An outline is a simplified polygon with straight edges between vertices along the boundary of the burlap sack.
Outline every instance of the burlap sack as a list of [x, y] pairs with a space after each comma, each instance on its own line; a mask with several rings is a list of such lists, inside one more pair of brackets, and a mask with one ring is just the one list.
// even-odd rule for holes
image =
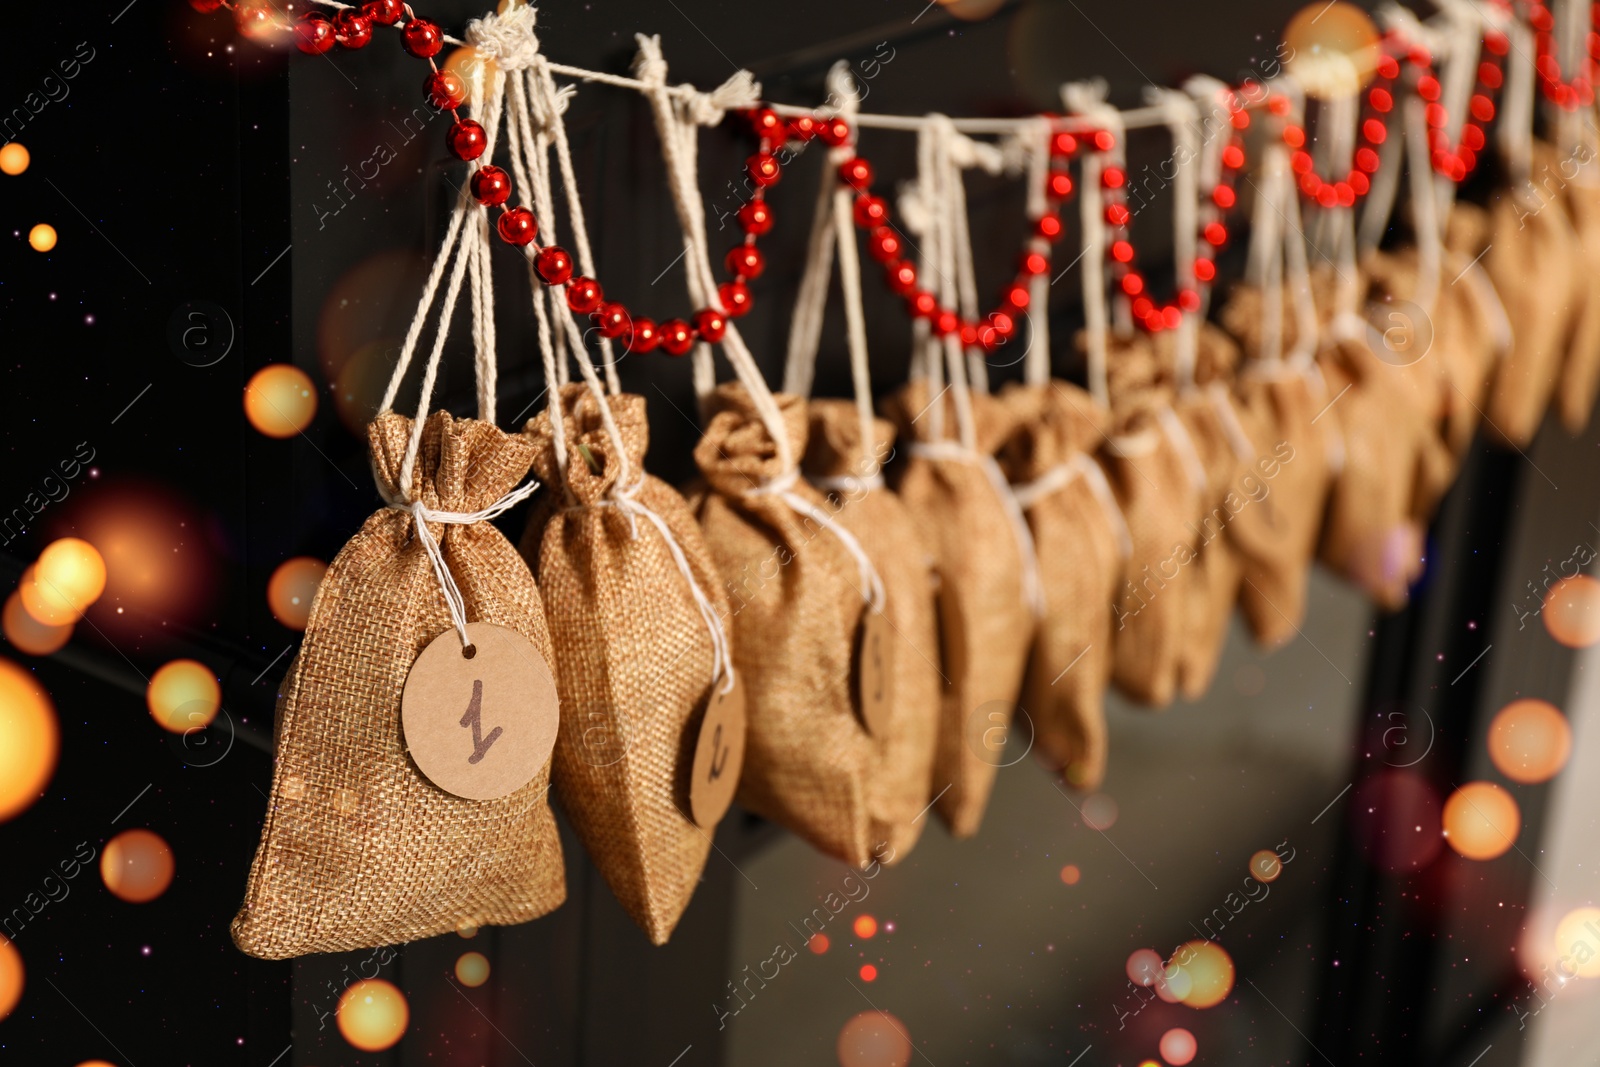
[[892, 702], [883, 735], [874, 737], [875, 754], [867, 785], [874, 846], [887, 841], [890, 850], [879, 857], [887, 864], [905, 858], [929, 820], [917, 818], [929, 803], [939, 722], [939, 703], [942, 687], [934, 598], [933, 558], [902, 500], [881, 484], [861, 480], [890, 458], [895, 430], [886, 420], [874, 420], [875, 441], [864, 449], [855, 403], [847, 400], [812, 400], [809, 407], [810, 432], [802, 465], [807, 478], [833, 482], [827, 500], [835, 521], [856, 537], [877, 570], [886, 592], [885, 611], [894, 643]]
[[[687, 790], [695, 743], [712, 688], [713, 643], [693, 594], [660, 531], [642, 516], [627, 514], [612, 501], [620, 471], [614, 443], [602, 424], [599, 406], [587, 385], [575, 384], [560, 388], [569, 465], [563, 475], [553, 451], [551, 413], [544, 411], [527, 424], [535, 474], [546, 487], [519, 546], [537, 575], [551, 636], [561, 654], [554, 664], [563, 715], [552, 764], [555, 789], [588, 853], [625, 910], [657, 945], [666, 942], [695, 889], [710, 849], [712, 831], [691, 822]], [[681, 549], [702, 592], [724, 617], [727, 601], [693, 515], [675, 489], [642, 470], [649, 437], [643, 396], [621, 395], [608, 400], [629, 463], [630, 499], [660, 517]], [[590, 468], [579, 446], [591, 456], [600, 473]]]
[[1447, 317], [1445, 328], [1448, 378], [1453, 387], [1445, 415], [1444, 440], [1458, 464], [1471, 444], [1481, 421], [1498, 359], [1511, 341], [1505, 312], [1480, 258], [1487, 249], [1491, 226], [1489, 214], [1475, 204], [1457, 202], [1451, 212], [1444, 239], [1445, 253], [1442, 274], [1453, 281], [1445, 287], [1441, 299], [1455, 304], [1454, 323]]
[[1511, 351], [1500, 363], [1486, 406], [1487, 430], [1492, 437], [1519, 450], [1529, 445], [1538, 429], [1558, 383], [1565, 345], [1587, 281], [1581, 275], [1581, 252], [1556, 190], [1520, 187], [1500, 192], [1491, 207], [1493, 234], [1483, 262], [1510, 319], [1513, 336]]
[[[698, 514], [706, 543], [729, 596], [734, 662], [744, 688], [748, 721], [744, 767], [737, 799], [748, 809], [788, 828], [819, 849], [850, 864], [862, 866], [872, 861], [872, 776], [877, 748], [857, 716], [851, 682], [855, 639], [864, 607], [856, 562], [831, 532], [795, 511], [774, 492], [751, 493], [794, 471], [779, 470], [775, 444], [744, 387], [730, 382], [717, 388], [710, 405], [715, 413], [694, 453], [708, 487]], [[795, 457], [803, 456], [807, 441], [807, 404], [802, 398], [777, 396]], [[825, 511], [825, 498], [801, 480], [789, 490]]]
[[[940, 617], [941, 634], [948, 639], [958, 632], [959, 658], [943, 645], [941, 661], [948, 683], [942, 691], [938, 744], [932, 785], [938, 811], [956, 837], [969, 837], [978, 830], [998, 766], [981, 748], [985, 729], [1008, 723], [1018, 698], [1035, 621], [1024, 591], [1021, 548], [991, 481], [977, 461], [919, 456], [903, 444], [929, 442], [932, 422], [926, 383], [913, 381], [887, 403], [886, 410], [899, 429], [905, 461], [898, 466], [896, 488], [932, 553], [941, 585], [938, 610], [956, 618]], [[971, 395], [977, 455], [992, 457], [1012, 430], [1012, 416], [998, 399], [982, 394]], [[947, 392], [941, 400], [945, 427], [957, 425], [953, 397]]]
[[1009, 385], [1002, 398], [1015, 415], [1017, 425], [998, 458], [1023, 505], [1035, 543], [1046, 607], [1028, 662], [1021, 705], [1032, 722], [1036, 752], [1072, 786], [1088, 791], [1099, 787], [1104, 777], [1109, 748], [1103, 701], [1113, 658], [1112, 600], [1124, 577], [1125, 532], [1120, 515], [1110, 512], [1091, 484], [1091, 457], [1110, 425], [1110, 414], [1082, 389], [1056, 380], [1047, 386]]
[[1325, 417], [1336, 418], [1343, 432], [1345, 463], [1330, 489], [1318, 557], [1366, 592], [1382, 608], [1395, 611], [1406, 603], [1410, 583], [1420, 576], [1422, 527], [1412, 513], [1422, 454], [1433, 431], [1403, 394], [1391, 387], [1392, 377], [1361, 340], [1345, 340], [1325, 348], [1318, 356], [1329, 390], [1339, 397]]
[[[243, 906], [231, 927], [241, 950], [264, 959], [367, 948], [416, 940], [470, 926], [515, 924], [545, 914], [563, 902], [565, 891], [560, 842], [547, 800], [548, 764], [517, 792], [497, 800], [469, 800], [442, 791], [421, 775], [402, 743], [399, 700], [416, 655], [452, 625], [438, 581], [408, 513], [386, 507], [372, 515], [332, 562], [316, 594], [301, 650], [284, 684], [277, 721], [273, 780], [262, 840], [252, 865]], [[428, 418], [409, 496], [436, 510], [467, 512], [483, 509], [521, 482], [532, 460], [532, 445], [489, 424], [437, 412]], [[464, 599], [467, 617], [517, 630], [551, 664], [556, 663], [539, 593], [516, 549], [489, 523], [430, 526]], [[380, 485], [393, 497], [412, 422], [386, 413], [368, 427], [372, 461]]]
[[1568, 433], [1577, 434], [1588, 426], [1600, 380], [1600, 185], [1592, 184], [1594, 176], [1585, 174], [1586, 182], [1571, 179], [1564, 187], [1564, 203], [1577, 238], [1574, 260], [1580, 283], [1578, 287], [1578, 307], [1567, 343], [1556, 396], [1557, 411]]

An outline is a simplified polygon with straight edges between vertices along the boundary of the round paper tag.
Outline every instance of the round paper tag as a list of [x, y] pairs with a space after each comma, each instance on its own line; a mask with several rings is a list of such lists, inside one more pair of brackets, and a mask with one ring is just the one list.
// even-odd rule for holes
[[946, 681], [946, 689], [954, 689], [960, 686], [964, 677], [968, 655], [965, 624], [959, 594], [954, 583], [947, 576], [940, 574], [936, 603], [941, 640], [941, 669]]
[[512, 629], [484, 622], [467, 623], [472, 655], [466, 655], [457, 632], [450, 628], [428, 644], [414, 662], [403, 689], [401, 715], [404, 741], [421, 772], [440, 789], [468, 799], [485, 800], [508, 796], [533, 779], [549, 759], [556, 739], [559, 719], [558, 698], [553, 676], [543, 657], [528, 639]]
[[695, 748], [689, 792], [690, 808], [693, 821], [703, 829], [711, 829], [723, 816], [732, 802], [739, 781], [744, 753], [746, 729], [745, 703], [742, 680], [736, 676], [732, 689], [725, 693], [720, 692], [722, 680], [715, 685], [702, 721]]
[[874, 737], [883, 737], [889, 728], [892, 709], [895, 647], [894, 634], [886, 613], [868, 608], [863, 614], [857, 637], [856, 652], [857, 706], [863, 724]]

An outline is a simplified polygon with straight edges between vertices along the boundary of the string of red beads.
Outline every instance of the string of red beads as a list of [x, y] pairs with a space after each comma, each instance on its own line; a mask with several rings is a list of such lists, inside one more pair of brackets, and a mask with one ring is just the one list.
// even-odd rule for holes
[[1351, 168], [1343, 178], [1332, 179], [1316, 174], [1312, 156], [1306, 147], [1307, 138], [1304, 126], [1288, 120], [1292, 103], [1283, 95], [1273, 95], [1268, 102], [1268, 111], [1283, 119], [1281, 138], [1291, 151], [1290, 164], [1302, 192], [1324, 208], [1349, 207], [1370, 190], [1370, 176], [1378, 170], [1380, 161], [1379, 148], [1387, 140], [1389, 118], [1395, 105], [1394, 86], [1401, 73], [1400, 63], [1394, 55], [1382, 52], [1376, 61], [1375, 82], [1366, 93], [1363, 118], [1358, 127], [1361, 143], [1355, 150]]
[[1546, 98], [1567, 111], [1590, 106], [1595, 101], [1594, 84], [1600, 77], [1600, 32], [1600, 5], [1591, 4], [1591, 29], [1586, 33], [1585, 54], [1579, 65], [1579, 73], [1570, 80], [1564, 80], [1556, 51], [1554, 35], [1554, 17], [1544, 0], [1529, 0], [1528, 21], [1535, 34], [1536, 56], [1535, 65], [1542, 91]]
[[1426, 104], [1425, 115], [1428, 128], [1430, 159], [1435, 170], [1455, 182], [1461, 182], [1475, 169], [1486, 140], [1483, 126], [1496, 115], [1495, 97], [1503, 81], [1503, 64], [1509, 49], [1509, 40], [1504, 33], [1491, 30], [1484, 34], [1483, 49], [1488, 57], [1481, 61], [1477, 70], [1475, 90], [1468, 103], [1467, 115], [1457, 144], [1451, 147], [1444, 129], [1449, 120], [1448, 112], [1439, 101], [1442, 90], [1441, 84], [1433, 69], [1431, 56], [1426, 49], [1416, 45], [1410, 50], [1409, 59], [1419, 72], [1415, 82], [1415, 91]]

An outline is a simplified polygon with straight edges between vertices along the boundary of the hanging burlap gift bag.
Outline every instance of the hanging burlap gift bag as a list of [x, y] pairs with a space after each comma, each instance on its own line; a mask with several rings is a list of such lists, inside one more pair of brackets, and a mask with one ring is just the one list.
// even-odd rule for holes
[[[798, 461], [807, 448], [807, 404], [799, 397], [772, 394], [731, 321], [721, 343], [739, 381], [713, 388], [709, 348], [696, 352], [696, 383], [709, 423], [694, 455], [708, 489], [697, 510], [707, 548], [728, 592], [734, 665], [745, 697], [748, 722], [744, 768], [737, 797], [745, 807], [784, 826], [819, 849], [850, 864], [864, 866], [889, 847], [873, 840], [872, 798], [877, 748], [856, 710], [851, 677], [863, 621], [885, 609], [885, 587], [861, 545], [832, 515], [822, 495], [799, 477]], [[651, 100], [685, 239], [691, 299], [713, 303], [718, 299], [707, 250], [703, 206], [693, 180], [697, 124], [717, 120], [705, 98], [665, 86], [666, 68], [657, 39], [640, 36], [637, 71]]]
[[[625, 909], [656, 944], [666, 942], [700, 879], [724, 804], [706, 803], [716, 784], [695, 777], [701, 749], [700, 777], [726, 779], [726, 799], [738, 777], [743, 718], [726, 704], [735, 684], [721, 619], [728, 611], [721, 583], [689, 507], [673, 488], [643, 470], [649, 434], [644, 398], [603, 387], [566, 302], [564, 286], [547, 286], [529, 271], [551, 397], [549, 407], [526, 425], [537, 474], [550, 489], [529, 521], [520, 549], [537, 575], [554, 644], [561, 652], [555, 671], [564, 712], [552, 767], [557, 796], [594, 863]], [[589, 278], [594, 275], [555, 86], [543, 57], [512, 75], [512, 155], [531, 180], [543, 245], [554, 244], [550, 148], [561, 164], [579, 264]], [[552, 341], [563, 334], [584, 378], [579, 384], [560, 385], [565, 366]], [[614, 362], [602, 337], [606, 369]]]
[[1490, 240], [1490, 216], [1482, 207], [1458, 201], [1453, 205], [1445, 231], [1444, 274], [1457, 280], [1446, 287], [1441, 299], [1455, 301], [1457, 308], [1454, 331], [1461, 341], [1444, 349], [1454, 393], [1446, 418], [1444, 437], [1458, 464], [1475, 438], [1498, 363], [1512, 346], [1511, 327], [1505, 308], [1481, 261]]
[[1596, 157], [1594, 118], [1585, 113], [1566, 116], [1563, 128], [1571, 127], [1570, 139], [1564, 137], [1565, 150], [1558, 153], [1553, 145], [1535, 156], [1536, 171], [1542, 171], [1546, 193], [1552, 185], [1559, 189], [1561, 202], [1577, 236], [1572, 259], [1578, 280], [1575, 297], [1577, 304], [1555, 395], [1556, 409], [1568, 433], [1578, 434], [1588, 425], [1600, 380], [1600, 172]]
[[[854, 396], [853, 400], [812, 400], [802, 469], [807, 480], [824, 492], [834, 521], [855, 536], [882, 581], [885, 600], [881, 617], [859, 640], [879, 643], [881, 648], [857, 647], [853, 680], [857, 707], [878, 749], [868, 784], [873, 843], [887, 842], [886, 863], [903, 859], [929, 821], [921, 817], [930, 800], [941, 688], [931, 555], [902, 500], [885, 486], [881, 470], [893, 453], [894, 427], [873, 414], [859, 265], [852, 215], [853, 191], [842, 183], [825, 180], [821, 183], [808, 255], [791, 326], [784, 392], [802, 396], [811, 392], [832, 263], [837, 250]], [[828, 73], [829, 96], [846, 120], [853, 119], [858, 98], [848, 64], [840, 62]], [[854, 154], [853, 132], [849, 142], [830, 148], [824, 162], [826, 176]], [[876, 682], [868, 657], [878, 657], [889, 664], [887, 683], [870, 691], [862, 687]]]
[[[485, 213], [462, 193], [378, 417], [369, 428], [374, 475], [388, 506], [374, 514], [334, 558], [315, 598], [303, 643], [283, 687], [277, 721], [275, 762], [267, 819], [232, 936], [243, 951], [266, 958], [367, 948], [424, 938], [468, 926], [521, 923], [550, 911], [565, 899], [561, 849], [546, 797], [557, 700], [548, 665], [554, 657], [539, 592], [514, 547], [487, 521], [533, 488], [516, 489], [533, 459], [531, 444], [494, 426], [493, 327], [478, 321], [480, 420], [457, 420], [441, 410], [416, 423], [389, 410], [452, 252], [460, 242], [421, 391], [424, 416], [463, 275], [486, 279], [488, 240]], [[484, 125], [494, 131], [500, 96], [498, 77]]]

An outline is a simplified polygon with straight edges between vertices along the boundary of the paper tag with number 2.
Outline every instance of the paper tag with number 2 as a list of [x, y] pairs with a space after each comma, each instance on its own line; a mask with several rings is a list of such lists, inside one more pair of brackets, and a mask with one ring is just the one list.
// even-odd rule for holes
[[528, 783], [547, 764], [556, 739], [559, 719], [557, 690], [550, 669], [534, 645], [518, 632], [489, 622], [467, 623], [472, 655], [466, 655], [459, 635], [452, 627], [430, 642], [414, 662], [402, 692], [402, 724], [404, 741], [418, 767], [431, 782], [451, 794], [482, 801], [507, 796]]

